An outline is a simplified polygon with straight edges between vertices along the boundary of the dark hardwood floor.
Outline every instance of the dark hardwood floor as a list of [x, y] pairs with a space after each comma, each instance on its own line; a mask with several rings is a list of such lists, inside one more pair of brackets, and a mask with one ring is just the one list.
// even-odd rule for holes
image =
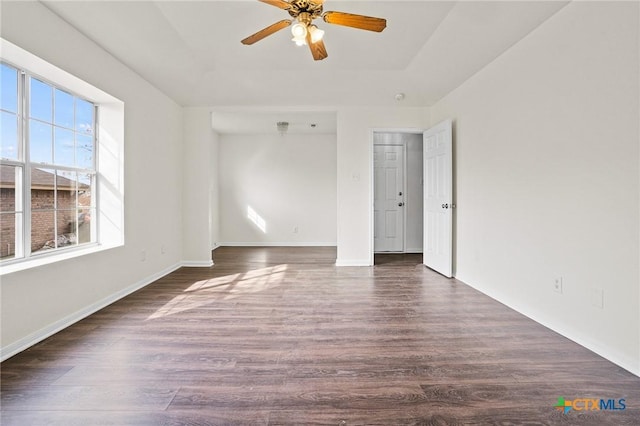
[[[420, 265], [420, 256], [376, 256], [376, 267], [334, 267], [335, 248], [220, 248], [214, 252], [214, 268], [182, 268], [1, 364], [1, 425], [10, 425], [276, 425], [280, 424], [375, 425], [510, 425], [525, 424], [640, 425], [640, 379], [626, 371], [455, 280], [448, 280]], [[553, 408], [559, 398], [625, 398], [627, 409], [619, 411], [571, 411], [565, 414]]]

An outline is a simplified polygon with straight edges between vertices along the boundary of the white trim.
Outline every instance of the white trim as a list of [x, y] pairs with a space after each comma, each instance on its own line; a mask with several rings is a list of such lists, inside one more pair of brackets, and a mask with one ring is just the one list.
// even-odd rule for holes
[[591, 340], [587, 337], [577, 335], [573, 332], [565, 327], [554, 324], [552, 320], [540, 318], [536, 313], [529, 312], [521, 306], [512, 303], [504, 298], [490, 292], [485, 289], [466, 283], [458, 278], [454, 278], [459, 282], [472, 288], [508, 307], [516, 312], [572, 341], [630, 372], [635, 375], [640, 377], [640, 367], [637, 360], [603, 346]]
[[4, 264], [0, 266], [0, 276], [50, 264], [103, 251], [122, 246], [122, 243], [110, 245], [93, 243], [90, 243], [85, 246], [73, 247], [65, 248], [58, 251], [41, 255], [36, 255], [28, 259], [13, 263]]
[[[373, 266], [375, 262], [374, 258], [375, 254], [375, 216], [374, 212], [375, 208], [375, 179], [374, 160], [375, 138], [375, 133], [378, 132], [374, 129], [370, 129], [369, 133], [368, 156], [369, 178], [368, 203], [369, 208], [367, 214], [369, 223], [368, 236], [369, 248], [368, 246], [369, 258], [368, 264]], [[352, 266], [350, 265], [341, 265], [336, 260], [336, 266]]]
[[342, 267], [347, 267], [351, 266], [360, 267], [368, 267], [372, 266], [372, 264], [369, 260], [363, 259], [359, 259], [354, 260], [350, 259], [339, 259], [335, 261], [335, 266]]
[[211, 260], [207, 261], [182, 261], [181, 264], [182, 267], [210, 267], [214, 265], [214, 262]]
[[371, 128], [371, 133], [399, 133], [418, 134], [422, 134], [425, 130], [425, 129], [417, 127], [395, 128], [379, 128]]
[[146, 286], [180, 268], [183, 264], [177, 263], [169, 267], [137, 282], [128, 287], [87, 306], [74, 313], [63, 318], [0, 349], [0, 361], [3, 361], [21, 352], [43, 340], [64, 329], [85, 318], [111, 304]]
[[336, 247], [336, 242], [221, 242], [218, 246], [237, 247]]
[[[403, 253], [407, 253], [407, 238], [408, 216], [407, 199], [408, 201], [408, 161], [409, 149], [407, 140], [402, 140], [403, 160], [403, 184], [402, 188], [403, 198], [403, 226], [402, 235], [403, 239], [402, 243], [403, 249]], [[374, 227], [375, 230], [375, 224]]]

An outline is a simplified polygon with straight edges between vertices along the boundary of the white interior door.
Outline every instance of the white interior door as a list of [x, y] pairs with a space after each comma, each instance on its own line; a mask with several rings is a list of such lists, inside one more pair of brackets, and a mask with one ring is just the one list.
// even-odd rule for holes
[[423, 264], [447, 277], [452, 277], [452, 147], [452, 122], [448, 120], [438, 124], [425, 132], [423, 136], [424, 168], [424, 239]]
[[374, 145], [374, 252], [403, 252], [404, 246], [404, 147], [400, 145]]

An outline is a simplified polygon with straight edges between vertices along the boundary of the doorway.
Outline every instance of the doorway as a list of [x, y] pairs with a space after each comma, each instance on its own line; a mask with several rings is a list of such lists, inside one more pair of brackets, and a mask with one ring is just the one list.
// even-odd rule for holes
[[373, 254], [398, 254], [423, 253], [423, 139], [421, 130], [381, 130], [373, 132], [373, 229]]

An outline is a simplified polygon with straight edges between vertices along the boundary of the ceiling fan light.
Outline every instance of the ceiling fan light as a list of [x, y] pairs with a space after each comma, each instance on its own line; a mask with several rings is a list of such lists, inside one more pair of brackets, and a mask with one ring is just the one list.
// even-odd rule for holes
[[291, 30], [292, 36], [293, 34], [294, 39], [302, 39], [306, 37], [307, 33], [307, 27], [304, 23], [298, 22], [292, 26]]
[[298, 46], [303, 46], [307, 44], [306, 39], [305, 37], [293, 37], [292, 40]]
[[308, 30], [311, 36], [311, 43], [315, 43], [322, 40], [325, 32], [314, 25], [310, 25]]

